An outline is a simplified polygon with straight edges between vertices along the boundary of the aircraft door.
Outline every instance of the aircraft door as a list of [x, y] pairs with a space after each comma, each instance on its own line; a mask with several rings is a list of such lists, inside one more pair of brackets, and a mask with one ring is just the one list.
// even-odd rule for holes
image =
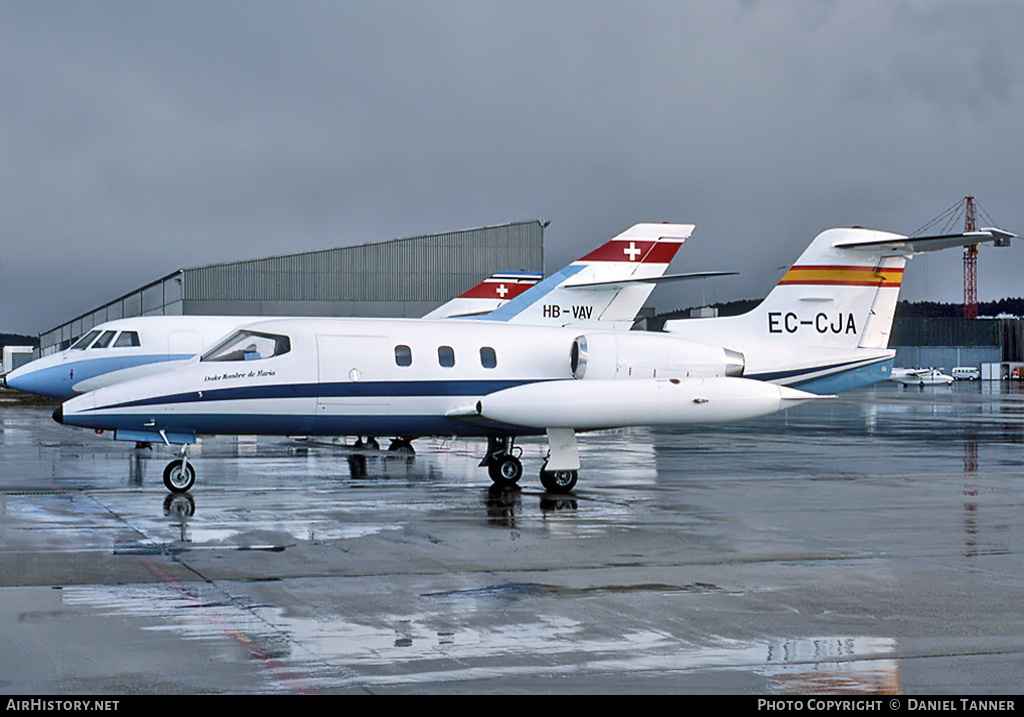
[[383, 336], [317, 335], [318, 380], [319, 386], [316, 411], [318, 432], [333, 433], [340, 435], [378, 435], [387, 433], [386, 426], [390, 410], [390, 399], [381, 389], [380, 370], [382, 362], [387, 360], [389, 341]]

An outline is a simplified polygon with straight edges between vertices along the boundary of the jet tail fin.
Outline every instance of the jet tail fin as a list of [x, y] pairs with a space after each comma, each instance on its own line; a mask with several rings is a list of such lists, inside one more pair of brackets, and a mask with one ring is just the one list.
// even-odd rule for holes
[[[665, 271], [680, 247], [693, 231], [693, 224], [637, 224], [538, 284], [482, 319], [538, 325], [620, 328], [629, 328], [657, 282], [663, 279]], [[701, 278], [710, 275], [706, 273], [685, 278]]]
[[[878, 372], [867, 371], [854, 376], [853, 372], [893, 359], [888, 346], [906, 260], [917, 253], [990, 242], [1006, 247], [1013, 235], [1000, 230], [988, 229], [975, 232], [926, 237], [911, 237], [859, 228], [829, 229], [816, 237], [759, 306], [740, 316], [667, 321], [664, 330], [680, 337], [719, 345], [745, 355], [747, 375], [804, 387], [809, 380], [819, 380], [819, 387], [829, 393], [859, 385], [855, 381], [868, 377], [867, 383], [877, 380]], [[851, 375], [846, 383], [824, 383], [824, 379], [845, 372]]]
[[502, 271], [494, 274], [457, 297], [452, 299], [423, 316], [424, 319], [462, 318], [488, 314], [521, 294], [539, 282], [543, 277], [542, 272], [518, 271]]

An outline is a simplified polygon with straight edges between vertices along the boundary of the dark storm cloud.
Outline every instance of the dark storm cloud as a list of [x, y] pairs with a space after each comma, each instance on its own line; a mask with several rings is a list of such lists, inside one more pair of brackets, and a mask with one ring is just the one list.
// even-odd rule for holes
[[[547, 259], [552, 270], [636, 221], [694, 221], [698, 228], [672, 268], [739, 270], [743, 276], [657, 296], [659, 308], [762, 294], [818, 230], [849, 223], [911, 233], [965, 194], [974, 194], [998, 224], [1020, 233], [1020, 113], [1024, 97], [1024, 61], [1016, 34], [1024, 21], [1018, 2], [907, 2], [503, 3], [475, 2], [300, 3], [5, 3], [0, 6], [0, 144], [4, 209], [0, 329], [36, 333], [177, 268], [539, 217], [549, 220]], [[952, 253], [913, 261], [904, 284], [909, 298], [959, 299], [959, 257]], [[978, 263], [982, 298], [1016, 293], [1012, 268], [1022, 255], [1014, 249]]]

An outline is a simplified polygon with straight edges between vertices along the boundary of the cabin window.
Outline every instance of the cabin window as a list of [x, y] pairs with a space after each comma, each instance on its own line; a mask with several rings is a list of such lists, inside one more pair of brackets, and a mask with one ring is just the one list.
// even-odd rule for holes
[[290, 339], [286, 336], [246, 330], [239, 330], [201, 356], [201, 361], [214, 361], [227, 362], [265, 359], [281, 355], [290, 351]]
[[480, 358], [482, 366], [487, 369], [492, 369], [496, 368], [497, 363], [495, 350], [490, 347], [482, 347], [480, 350]]
[[395, 361], [398, 366], [405, 367], [410, 366], [412, 362], [412, 355], [411, 348], [406, 345], [397, 345], [395, 348]]
[[122, 331], [113, 345], [114, 348], [134, 347], [138, 347], [141, 345], [137, 331]]
[[447, 368], [453, 367], [455, 363], [455, 359], [454, 350], [449, 346], [440, 346], [438, 349], [438, 359], [440, 366]]
[[94, 349], [101, 348], [106, 348], [111, 342], [116, 334], [116, 331], [105, 331], [95, 342], [90, 348]]
[[97, 330], [94, 330], [89, 332], [71, 346], [71, 349], [78, 349], [78, 350], [87, 348], [96, 338], [101, 332]]

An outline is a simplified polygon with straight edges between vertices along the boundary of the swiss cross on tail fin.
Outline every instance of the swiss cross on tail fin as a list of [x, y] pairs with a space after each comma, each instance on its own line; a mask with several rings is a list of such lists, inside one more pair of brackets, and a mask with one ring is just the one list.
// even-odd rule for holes
[[518, 271], [503, 271], [495, 274], [422, 317], [426, 319], [457, 318], [473, 317], [490, 313], [505, 303], [514, 299], [539, 282], [543, 277], [542, 272]]
[[490, 320], [539, 325], [568, 326], [588, 326], [608, 328], [629, 328], [643, 304], [685, 240], [690, 236], [694, 227], [689, 224], [636, 224], [485, 317]]
[[684, 240], [654, 240], [648, 241], [642, 240], [616, 238], [581, 258], [577, 263], [608, 262], [625, 262], [629, 264], [658, 263], [669, 264], [673, 258]]
[[457, 298], [470, 299], [496, 299], [506, 301], [513, 299], [540, 281], [543, 277], [542, 273], [538, 272], [514, 271], [516, 272], [500, 272], [490, 277], [462, 294]]

